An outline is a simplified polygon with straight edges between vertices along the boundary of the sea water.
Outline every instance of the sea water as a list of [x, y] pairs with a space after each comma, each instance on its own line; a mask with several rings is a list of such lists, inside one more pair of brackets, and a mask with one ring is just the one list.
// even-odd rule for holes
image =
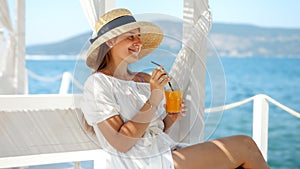
[[[253, 96], [257, 94], [265, 94], [300, 113], [300, 59], [294, 58], [271, 58], [258, 57], [244, 58], [222, 57], [221, 62], [223, 66], [226, 84], [225, 88], [226, 92], [225, 104], [236, 102]], [[300, 120], [275, 106], [270, 103], [269, 114], [269, 127], [268, 162], [272, 169], [300, 169]], [[26, 68], [38, 76], [29, 76], [29, 94], [39, 94], [58, 93], [60, 85], [60, 78], [63, 72], [71, 72], [82, 83], [89, 72], [80, 68], [78, 63], [83, 61], [69, 60], [26, 60]], [[223, 112], [220, 120], [216, 122], [216, 128], [206, 139], [213, 139], [232, 135], [241, 134], [252, 135], [252, 103], [248, 103], [240, 107]], [[31, 166], [30, 169], [60, 169], [73, 168], [74, 163], [65, 163], [61, 164], [53, 164], [38, 166]], [[87, 162], [81, 162], [81, 168], [88, 169], [94, 165], [89, 161]], [[74, 91], [72, 85], [69, 91], [70, 93], [75, 92], [77, 93], [81, 91], [74, 86]], [[83, 71], [85, 75], [80, 75]]]

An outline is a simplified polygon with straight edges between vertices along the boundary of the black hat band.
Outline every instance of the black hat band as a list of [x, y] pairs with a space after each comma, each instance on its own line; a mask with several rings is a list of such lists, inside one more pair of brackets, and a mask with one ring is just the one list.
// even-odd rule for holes
[[90, 39], [90, 43], [92, 44], [96, 39], [109, 31], [115, 28], [129, 23], [136, 22], [135, 18], [133, 16], [127, 15], [126, 16], [122, 16], [115, 19], [109, 22], [102, 27], [98, 32], [96, 37], [92, 39]]

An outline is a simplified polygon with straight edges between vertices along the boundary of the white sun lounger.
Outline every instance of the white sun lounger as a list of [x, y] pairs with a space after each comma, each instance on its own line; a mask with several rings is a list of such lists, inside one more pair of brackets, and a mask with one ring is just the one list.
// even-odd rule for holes
[[81, 118], [80, 109], [74, 105], [74, 97], [79, 99], [80, 95], [9, 95], [0, 95], [0, 168], [4, 168], [55, 163], [78, 161], [97, 160], [101, 163], [101, 154], [103, 152], [90, 136], [85, 133], [80, 123], [79, 118]]

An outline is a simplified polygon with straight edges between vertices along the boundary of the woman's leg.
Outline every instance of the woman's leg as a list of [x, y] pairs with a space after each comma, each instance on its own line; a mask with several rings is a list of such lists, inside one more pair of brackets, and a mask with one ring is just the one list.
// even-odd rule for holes
[[232, 169], [240, 167], [246, 168], [260, 169], [267, 169], [269, 168], [262, 155], [255, 143], [250, 137], [246, 136], [233, 136], [207, 142], [194, 145], [188, 147], [173, 151], [173, 157], [174, 161], [175, 169], [201, 169], [199, 168], [208, 169]]

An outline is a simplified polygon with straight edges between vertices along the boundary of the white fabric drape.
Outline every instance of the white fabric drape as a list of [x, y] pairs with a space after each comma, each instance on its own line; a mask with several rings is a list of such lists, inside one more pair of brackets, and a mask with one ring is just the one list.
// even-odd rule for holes
[[106, 11], [110, 10], [114, 5], [114, 0], [80, 0], [81, 5], [88, 21], [93, 31], [93, 38], [96, 34], [96, 33], [94, 29], [95, 28], [95, 24], [99, 17], [103, 15]]
[[211, 17], [207, 0], [185, 0], [184, 3], [183, 30], [183, 46], [178, 55], [171, 69], [170, 74], [179, 84], [184, 93], [185, 104], [188, 108], [187, 117], [184, 118], [176, 124], [170, 134], [176, 141], [191, 143], [198, 143], [204, 140], [204, 121], [205, 87], [206, 63], [206, 56], [207, 36], [211, 26]]
[[9, 10], [7, 1], [5, 0], [1, 0], [0, 3], [0, 27], [2, 27], [2, 26], [8, 30], [11, 31], [13, 30], [12, 27], [11, 23], [10, 18]]
[[27, 89], [26, 75], [25, 64], [25, 0], [20, 0], [16, 1], [15, 6], [16, 15], [14, 21], [16, 21], [15, 28], [13, 27], [12, 22], [11, 24], [12, 19], [10, 15], [7, 0], [0, 0], [0, 24], [7, 32], [6, 43], [2, 45], [5, 47], [1, 51], [1, 63], [2, 65], [0, 71], [0, 78], [1, 82], [0, 89], [0, 94], [22, 94], [26, 93]]
[[[1, 0], [0, 3], [0, 27], [4, 28], [3, 30], [4, 32], [4, 29], [8, 31], [9, 35], [11, 35], [13, 32], [12, 25], [11, 23], [8, 5], [6, 0]], [[1, 48], [1, 57], [0, 62], [1, 66], [0, 69], [1, 74], [3, 74], [3, 72], [7, 66], [6, 62], [7, 58], [7, 56], [6, 56], [8, 52], [7, 52], [9, 48], [7, 47], [4, 48], [3, 46], [0, 46]], [[8, 45], [11, 37], [12, 36], [8, 36]], [[4, 40], [5, 39], [0, 39], [2, 40], [1, 43], [3, 45], [6, 45], [2, 43]], [[3, 50], [2, 48], [3, 47]]]
[[2, 82], [0, 88], [0, 93], [3, 94], [8, 94], [15, 93], [16, 83], [15, 73], [14, 68], [14, 59], [15, 52], [14, 54], [16, 44], [13, 36], [14, 32], [12, 25], [7, 1], [5, 0], [1, 0], [0, 3], [0, 25], [6, 30], [7, 30], [8, 34], [6, 38], [6, 42], [7, 43], [3, 44], [3, 48], [1, 52], [1, 61], [0, 78]]

